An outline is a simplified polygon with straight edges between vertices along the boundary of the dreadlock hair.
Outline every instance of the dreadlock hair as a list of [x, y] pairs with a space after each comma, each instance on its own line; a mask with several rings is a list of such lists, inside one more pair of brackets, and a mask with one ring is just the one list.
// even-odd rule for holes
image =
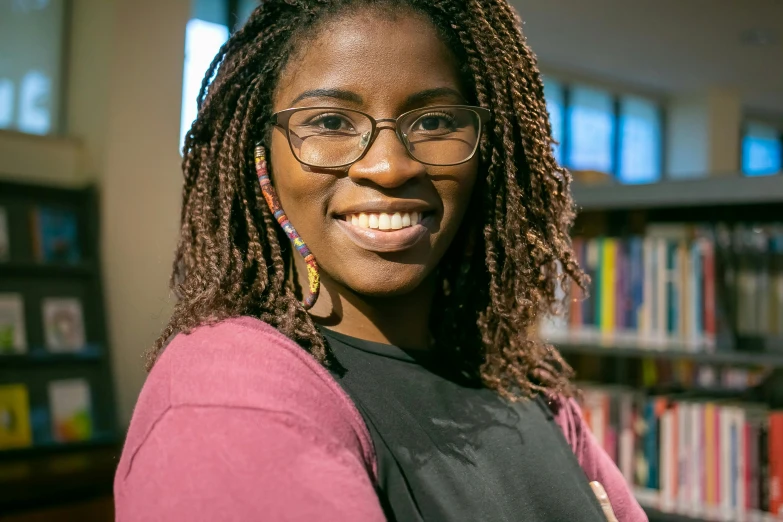
[[269, 143], [273, 91], [283, 70], [306, 36], [332, 18], [364, 8], [383, 15], [422, 15], [432, 23], [460, 63], [462, 76], [476, 103], [491, 110], [494, 117], [481, 136], [479, 173], [469, 215], [482, 217], [479, 227], [463, 223], [463, 230], [440, 263], [436, 275], [441, 281], [431, 315], [431, 327], [440, 359], [508, 398], [573, 393], [572, 370], [552, 346], [538, 339], [533, 330], [543, 314], [558, 313], [564, 304], [557, 291], [574, 281], [584, 289], [588, 281], [575, 261], [568, 232], [575, 216], [568, 172], [557, 164], [552, 153], [553, 141], [537, 62], [521, 32], [519, 19], [505, 0], [263, 0], [246, 23], [221, 48], [205, 75], [198, 99], [199, 113], [185, 139], [183, 169], [185, 178], [180, 233], [171, 284], [178, 300], [169, 323], [148, 355], [148, 370], [173, 334], [234, 316], [249, 315], [262, 319], [299, 344], [321, 363], [329, 365], [326, 344], [297, 298], [290, 245], [264, 201], [253, 170], [254, 142]]

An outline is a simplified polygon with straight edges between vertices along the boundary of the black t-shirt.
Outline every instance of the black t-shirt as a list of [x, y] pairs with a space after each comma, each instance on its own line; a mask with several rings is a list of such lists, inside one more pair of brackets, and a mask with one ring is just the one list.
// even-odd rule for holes
[[429, 362], [426, 353], [407, 352], [395, 346], [369, 342], [322, 329], [338, 363], [331, 372], [354, 402], [361, 413], [372, 437], [378, 461], [379, 497], [389, 520], [401, 522], [591, 521], [602, 522], [606, 520], [582, 470], [544, 401], [532, 400], [510, 403], [490, 390], [439, 374]]

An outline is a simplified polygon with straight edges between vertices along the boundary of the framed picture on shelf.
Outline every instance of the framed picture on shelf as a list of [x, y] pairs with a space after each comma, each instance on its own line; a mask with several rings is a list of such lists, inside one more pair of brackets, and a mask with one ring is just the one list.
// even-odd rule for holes
[[0, 262], [8, 262], [10, 259], [10, 237], [8, 221], [8, 215], [5, 207], [0, 207]]
[[24, 314], [24, 302], [21, 294], [13, 293], [0, 293], [0, 356], [25, 353], [27, 348]]
[[27, 388], [21, 384], [12, 384], [8, 385], [0, 385], [0, 450], [25, 447], [32, 445], [32, 432], [30, 422], [29, 402]]
[[59, 353], [70, 353], [82, 351], [86, 345], [84, 322], [81, 301], [77, 298], [45, 298], [42, 304], [46, 346], [49, 351]]
[[37, 207], [32, 210], [33, 249], [36, 259], [41, 262], [50, 263], [78, 263], [81, 259], [81, 253], [78, 240], [78, 220], [75, 212], [67, 210], [45, 207]]
[[92, 437], [93, 429], [90, 388], [89, 383], [84, 379], [50, 380], [48, 387], [49, 402], [52, 431], [52, 438], [58, 442], [75, 442], [88, 440]]

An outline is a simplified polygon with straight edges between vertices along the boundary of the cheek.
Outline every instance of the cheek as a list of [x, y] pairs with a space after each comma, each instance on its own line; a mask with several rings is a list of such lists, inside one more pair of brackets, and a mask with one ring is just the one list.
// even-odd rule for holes
[[296, 229], [303, 238], [310, 237], [323, 225], [323, 217], [329, 184], [334, 177], [305, 171], [293, 155], [285, 137], [277, 133], [273, 134], [270, 153], [272, 178], [281, 204], [287, 216]]
[[[440, 181], [436, 181], [435, 185], [443, 204], [445, 221], [449, 230], [457, 230], [469, 205], [478, 174], [478, 161], [474, 159], [444, 175]], [[436, 174], [435, 179], [439, 178]]]

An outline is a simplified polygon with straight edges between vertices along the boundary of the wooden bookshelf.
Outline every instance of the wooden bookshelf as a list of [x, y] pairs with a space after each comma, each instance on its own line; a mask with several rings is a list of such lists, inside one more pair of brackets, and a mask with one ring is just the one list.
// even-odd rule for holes
[[574, 185], [573, 192], [576, 202], [581, 210], [643, 209], [658, 208], [715, 206], [783, 203], [783, 176], [779, 175], [756, 177], [744, 177], [740, 173], [731, 176], [682, 181], [665, 181], [653, 184], [639, 185], [606, 184], [596, 185]]
[[783, 368], [783, 353], [759, 353], [736, 351], [720, 351], [713, 353], [688, 351], [683, 347], [661, 349], [634, 347], [617, 347], [587, 342], [583, 343], [565, 342], [556, 342], [552, 342], [561, 353], [572, 353], [608, 357], [617, 357], [637, 359], [646, 358], [677, 360], [689, 360], [697, 363], [723, 365], [752, 366], [766, 366], [778, 368]]

